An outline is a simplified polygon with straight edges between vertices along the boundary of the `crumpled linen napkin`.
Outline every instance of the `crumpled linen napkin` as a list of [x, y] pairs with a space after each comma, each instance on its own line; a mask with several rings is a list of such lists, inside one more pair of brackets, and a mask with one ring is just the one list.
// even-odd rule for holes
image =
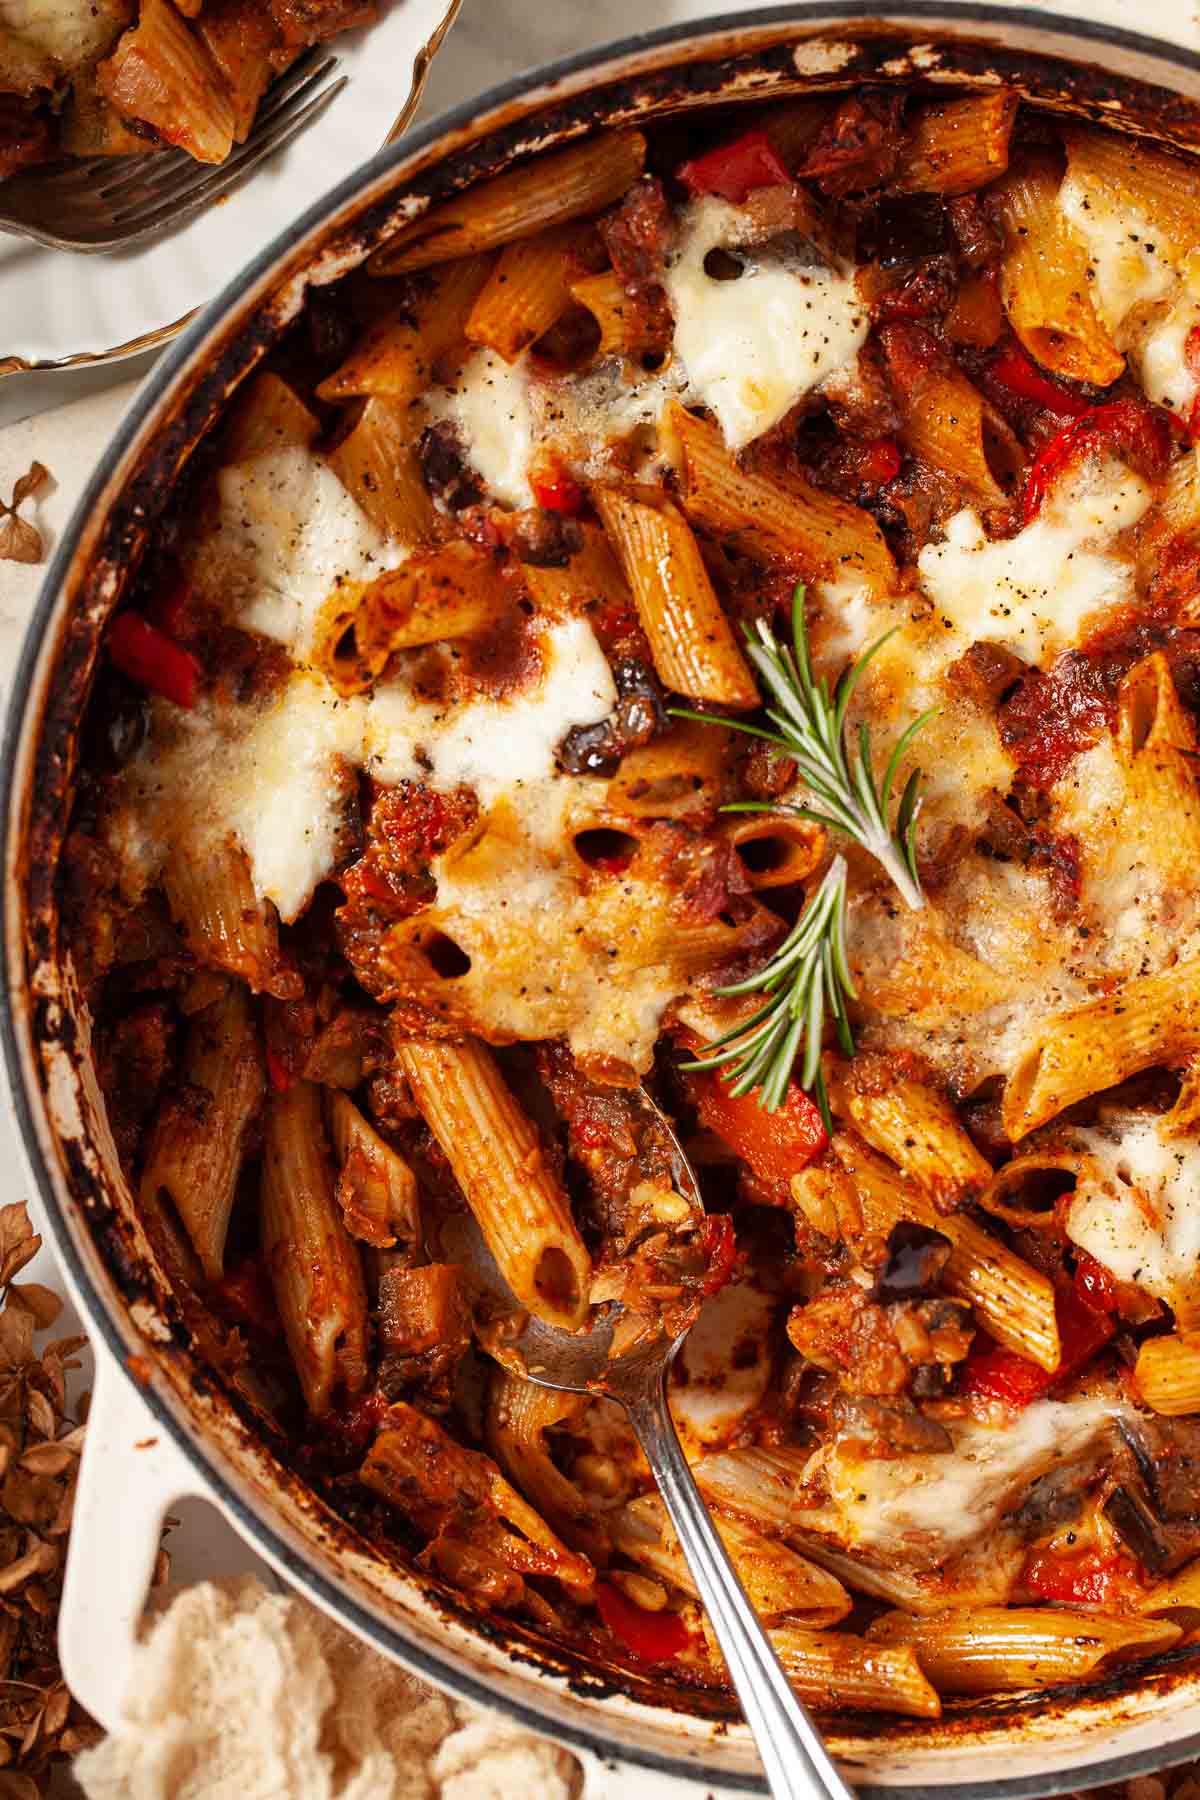
[[135, 1654], [124, 1730], [77, 1757], [72, 1769], [88, 1800], [511, 1800], [514, 1795], [537, 1795], [537, 1800], [569, 1800], [579, 1790], [579, 1769], [571, 1754], [493, 1715], [455, 1704], [360, 1643], [298, 1596], [272, 1594], [253, 1577], [217, 1583], [206, 1582], [178, 1593], [151, 1626]]

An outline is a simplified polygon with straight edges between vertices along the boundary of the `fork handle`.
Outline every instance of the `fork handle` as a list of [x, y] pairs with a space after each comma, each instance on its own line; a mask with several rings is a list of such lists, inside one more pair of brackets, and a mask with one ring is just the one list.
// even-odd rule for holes
[[854, 1800], [853, 1793], [840, 1775], [808, 1711], [794, 1693], [764, 1629], [735, 1572], [686, 1461], [668, 1408], [664, 1372], [650, 1392], [623, 1397], [632, 1425], [648, 1461], [720, 1646], [775, 1800], [812, 1800], [812, 1796], [827, 1796], [829, 1800]]

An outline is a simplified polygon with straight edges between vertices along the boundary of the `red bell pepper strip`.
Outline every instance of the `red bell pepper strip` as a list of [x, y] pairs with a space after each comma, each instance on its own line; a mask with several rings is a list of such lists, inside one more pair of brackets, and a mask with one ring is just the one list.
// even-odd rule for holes
[[109, 654], [114, 665], [132, 680], [182, 707], [189, 708], [195, 704], [200, 668], [195, 658], [135, 610], [125, 610], [114, 619], [107, 641]]
[[1064, 389], [1045, 375], [1019, 347], [1011, 346], [993, 356], [989, 366], [990, 372], [998, 382], [1017, 397], [1031, 401], [1045, 409], [1064, 416], [1079, 417], [1092, 409], [1092, 403], [1082, 396]]
[[1114, 1278], [1103, 1264], [1086, 1252], [1081, 1251], [1078, 1255], [1073, 1281], [1073, 1293], [1082, 1305], [1097, 1313], [1106, 1314], [1118, 1310], [1119, 1296]]
[[681, 165], [677, 171], [678, 178], [694, 196], [714, 195], [736, 204], [742, 204], [750, 192], [757, 188], [789, 183], [791, 179], [788, 169], [771, 144], [765, 131], [756, 129]]
[[706, 1215], [701, 1232], [701, 1248], [708, 1266], [701, 1288], [702, 1295], [709, 1297], [721, 1290], [731, 1279], [737, 1252], [736, 1239], [732, 1218], [726, 1215]]
[[649, 1663], [659, 1663], [674, 1659], [686, 1648], [688, 1641], [687, 1629], [678, 1615], [672, 1611], [652, 1612], [633, 1603], [616, 1586], [600, 1581], [595, 1587], [595, 1603], [602, 1620], [612, 1634], [639, 1660]]
[[1026, 524], [1038, 514], [1050, 490], [1068, 466], [1107, 444], [1147, 463], [1164, 462], [1169, 451], [1169, 432], [1164, 420], [1139, 401], [1126, 400], [1108, 403], [1091, 409], [1072, 421], [1047, 443], [1029, 470], [1024, 493], [1024, 517]]
[[1114, 1333], [1115, 1326], [1111, 1317], [1082, 1304], [1072, 1289], [1060, 1289], [1055, 1302], [1061, 1349], [1060, 1368], [1048, 1372], [1028, 1359], [997, 1344], [980, 1332], [965, 1362], [959, 1391], [964, 1397], [997, 1400], [1021, 1409], [1079, 1371]]
[[541, 509], [571, 516], [578, 514], [582, 509], [584, 501], [583, 490], [570, 474], [560, 466], [556, 465], [550, 468], [534, 471], [530, 477], [530, 485], [537, 503]]
[[784, 1103], [775, 1113], [767, 1113], [759, 1106], [756, 1091], [734, 1097], [727, 1082], [718, 1075], [701, 1073], [689, 1077], [689, 1089], [703, 1127], [717, 1135], [746, 1162], [755, 1176], [765, 1183], [787, 1183], [791, 1175], [800, 1171], [824, 1149], [828, 1140], [817, 1105], [793, 1082]]
[[1044, 1549], [1031, 1552], [1022, 1572], [1022, 1585], [1041, 1598], [1062, 1604], [1090, 1605], [1113, 1608], [1143, 1592], [1138, 1562], [1125, 1555], [1094, 1550], [1077, 1553], [1065, 1553]]
[[863, 445], [857, 453], [855, 472], [859, 480], [873, 488], [883, 487], [898, 475], [902, 464], [901, 452], [895, 440], [888, 436], [880, 436]]

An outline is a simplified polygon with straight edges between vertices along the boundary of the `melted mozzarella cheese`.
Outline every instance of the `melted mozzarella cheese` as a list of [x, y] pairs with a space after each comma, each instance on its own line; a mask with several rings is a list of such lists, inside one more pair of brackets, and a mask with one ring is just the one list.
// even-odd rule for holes
[[586, 621], [574, 619], [547, 628], [541, 640], [541, 670], [533, 683], [503, 699], [481, 698], [441, 710], [417, 699], [402, 676], [369, 699], [340, 700], [321, 678], [300, 671], [261, 709], [204, 706], [189, 714], [170, 707], [161, 713], [170, 742], [157, 732], [130, 768], [110, 829], [130, 891], [137, 892], [155, 878], [169, 853], [203, 855], [205, 844], [234, 835], [247, 853], [256, 894], [273, 902], [286, 922], [295, 918], [333, 868], [344, 825], [347, 771], [367, 767], [380, 781], [419, 780], [445, 790], [470, 784], [487, 803], [516, 790], [554, 788], [554, 747], [575, 724], [592, 724], [610, 712], [616, 698], [609, 667]]
[[774, 1358], [769, 1329], [777, 1308], [775, 1299], [749, 1284], [733, 1282], [705, 1302], [675, 1364], [670, 1385], [671, 1410], [676, 1422], [697, 1441], [708, 1446], [728, 1439], [741, 1420], [762, 1402], [769, 1384]]
[[974, 641], [991, 641], [1007, 646], [1027, 661], [1042, 664], [1077, 642], [1084, 620], [1131, 597], [1133, 571], [1129, 560], [1112, 552], [1113, 539], [1140, 519], [1153, 499], [1149, 486], [1121, 466], [1110, 462], [1101, 470], [1057, 490], [1032, 522], [1011, 539], [989, 540], [975, 511], [964, 508], [948, 522], [943, 542], [926, 546], [918, 558], [919, 577], [952, 641], [946, 648], [957, 656]]
[[[680, 917], [678, 898], [655, 870], [645, 877], [634, 870], [615, 876], [596, 875], [580, 858], [572, 843], [576, 833], [606, 819], [603, 782], [559, 777], [549, 784], [521, 787], [494, 804], [476, 831], [433, 863], [438, 898], [419, 918], [420, 929], [441, 931], [469, 959], [469, 969], [446, 984], [442, 999], [464, 1026], [497, 1040], [565, 1037], [577, 1060], [619, 1061], [640, 1074], [649, 1069], [664, 1009], [689, 984], [688, 931]], [[726, 929], [719, 925], [699, 928], [709, 944]]]
[[1141, 384], [1150, 401], [1165, 405], [1186, 419], [1200, 393], [1200, 387], [1185, 358], [1185, 345], [1190, 332], [1200, 326], [1200, 301], [1185, 292], [1180, 294], [1162, 316], [1151, 322], [1141, 334], [1135, 353]]
[[548, 780], [555, 771], [554, 750], [573, 726], [599, 722], [611, 712], [617, 699], [611, 671], [588, 623], [576, 617], [549, 628], [542, 639], [542, 672], [536, 684], [504, 698], [483, 697], [464, 703], [441, 705], [419, 699], [400, 681], [379, 687], [369, 706], [365, 756], [369, 773], [387, 784], [414, 778], [446, 791], [461, 784], [472, 787], [485, 806], [522, 784]]
[[836, 1444], [824, 1455], [824, 1470], [839, 1521], [839, 1535], [848, 1547], [869, 1551], [903, 1566], [933, 1567], [991, 1528], [1024, 1496], [1032, 1482], [1056, 1465], [1087, 1458], [1107, 1432], [1118, 1408], [1105, 1399], [1081, 1398], [1065, 1402], [1039, 1401], [1029, 1406], [1000, 1428], [974, 1422], [955, 1429], [953, 1452], [907, 1456], [897, 1459], [863, 1458]]
[[223, 789], [222, 823], [241, 842], [247, 854], [257, 895], [272, 902], [286, 923], [298, 917], [317, 887], [332, 871], [345, 847], [345, 817], [348, 800], [356, 800], [353, 771], [361, 761], [365, 707], [361, 700], [340, 700], [326, 682], [310, 675], [297, 675], [241, 742], [230, 763]]
[[802, 395], [855, 356], [868, 334], [869, 320], [852, 280], [822, 266], [801, 270], [755, 260], [753, 250], [744, 250], [745, 265], [738, 279], [716, 280], [705, 271], [705, 259], [713, 249], [745, 245], [749, 223], [740, 208], [709, 196], [693, 203], [683, 216], [682, 240], [663, 280], [675, 318], [674, 349], [686, 369], [692, 394], [712, 409], [731, 448], [742, 447], [777, 423]]
[[217, 479], [220, 513], [216, 538], [203, 545], [200, 580], [219, 602], [226, 602], [237, 623], [281, 643], [301, 662], [310, 654], [318, 614], [339, 583], [367, 579], [406, 560], [405, 547], [383, 538], [330, 468], [303, 447], [293, 446], [222, 469]]
[[1080, 1130], [1073, 1136], [1089, 1158], [1067, 1212], [1067, 1235], [1121, 1281], [1131, 1281], [1170, 1303], [1181, 1289], [1194, 1289], [1200, 1276], [1200, 1144], [1192, 1139], [1165, 1139], [1155, 1116], [1137, 1115], [1104, 1121], [1108, 1128]]
[[1092, 275], [1089, 293], [1105, 325], [1119, 340], [1121, 328], [1134, 308], [1162, 299], [1174, 284], [1176, 273], [1154, 224], [1123, 199], [1118, 204], [1099, 188], [1068, 174], [1058, 192], [1058, 206], [1086, 250]]
[[495, 500], [514, 508], [526, 508], [534, 504], [527, 473], [536, 438], [528, 369], [524, 355], [510, 364], [491, 349], [479, 349], [463, 363], [448, 387], [428, 391], [424, 401], [430, 418], [447, 420], [455, 426], [467, 457]]

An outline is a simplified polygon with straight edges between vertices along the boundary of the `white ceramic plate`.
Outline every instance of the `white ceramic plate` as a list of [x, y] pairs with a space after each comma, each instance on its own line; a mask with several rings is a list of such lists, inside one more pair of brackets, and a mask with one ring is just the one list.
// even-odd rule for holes
[[376, 24], [330, 41], [348, 82], [321, 117], [224, 199], [178, 231], [139, 249], [102, 255], [75, 255], [53, 251], [15, 237], [0, 234], [0, 375], [31, 368], [70, 366], [118, 358], [165, 340], [192, 311], [218, 291], [258, 249], [319, 196], [375, 152], [414, 111], [429, 63], [462, 0], [383, 0]]

